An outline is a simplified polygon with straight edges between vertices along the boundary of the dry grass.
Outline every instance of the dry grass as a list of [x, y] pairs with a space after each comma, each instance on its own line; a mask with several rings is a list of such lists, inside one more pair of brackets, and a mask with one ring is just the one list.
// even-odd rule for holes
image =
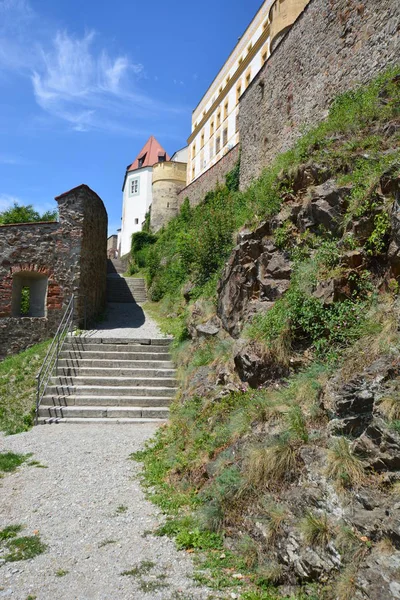
[[362, 461], [352, 453], [349, 443], [346, 439], [342, 437], [335, 440], [328, 451], [327, 460], [327, 476], [335, 481], [336, 485], [341, 489], [358, 487], [364, 483], [366, 479], [366, 475]]
[[311, 512], [310, 511], [300, 523], [300, 528], [304, 536], [306, 543], [311, 546], [315, 546], [326, 547], [332, 538], [333, 534], [333, 529], [329, 523], [327, 514], [317, 515]]
[[335, 543], [341, 554], [348, 559], [353, 559], [359, 555], [363, 548], [363, 545], [359, 537], [353, 529], [343, 522], [340, 526], [339, 526]]
[[391, 539], [386, 537], [387, 538], [384, 538], [376, 545], [375, 550], [380, 554], [391, 555], [395, 553], [396, 552], [396, 548], [393, 543]]
[[238, 541], [237, 548], [238, 552], [247, 568], [253, 570], [258, 563], [259, 559], [259, 549], [254, 539], [247, 535], [245, 535]]
[[284, 529], [283, 526], [288, 517], [287, 510], [282, 505], [273, 503], [269, 503], [264, 508], [268, 521], [268, 540], [272, 542], [276, 540], [279, 535], [283, 533]]
[[381, 356], [390, 352], [391, 348], [399, 344], [400, 338], [398, 328], [398, 322], [399, 318], [398, 309], [395, 305], [393, 296], [387, 295], [381, 299], [379, 303], [370, 310], [368, 317], [365, 334], [350, 348], [345, 352], [343, 364], [341, 371], [341, 377], [344, 381], [348, 381], [355, 375], [363, 370]]
[[335, 589], [336, 594], [335, 596], [337, 600], [353, 600], [357, 589], [356, 583], [358, 570], [358, 565], [352, 564], [345, 568], [339, 577], [336, 584]]
[[269, 584], [277, 585], [281, 582], [284, 570], [281, 564], [272, 561], [265, 564], [260, 565], [257, 570], [257, 574], [260, 579], [265, 582]]
[[270, 342], [269, 350], [275, 360], [280, 364], [286, 366], [290, 364], [290, 360], [292, 357], [292, 344], [293, 340], [292, 337], [292, 333], [289, 326], [281, 331], [277, 338]]
[[286, 406], [282, 404], [282, 399], [277, 400], [272, 397], [264, 397], [256, 398], [250, 409], [251, 421], [255, 421], [263, 423], [270, 423], [274, 420], [278, 421], [278, 420], [282, 419], [287, 408]]
[[400, 395], [394, 394], [390, 396], [385, 397], [380, 400], [379, 406], [379, 410], [387, 419], [391, 421], [396, 420], [400, 420]]
[[272, 445], [260, 445], [251, 447], [248, 451], [244, 461], [243, 472], [246, 487], [252, 487], [258, 489], [281, 483], [286, 480], [291, 480], [298, 470], [297, 453], [297, 449], [288, 436], [282, 436]]

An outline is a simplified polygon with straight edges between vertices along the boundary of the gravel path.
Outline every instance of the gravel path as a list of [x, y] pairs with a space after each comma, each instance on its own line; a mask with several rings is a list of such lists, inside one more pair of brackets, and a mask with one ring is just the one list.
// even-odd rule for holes
[[143, 310], [140, 305], [132, 303], [108, 303], [105, 320], [98, 324], [98, 329], [86, 333], [84, 337], [103, 338], [138, 338], [161, 338], [166, 337], [161, 332], [158, 326]]
[[[156, 508], [144, 498], [137, 476], [141, 466], [127, 458], [130, 453], [141, 448], [146, 440], [155, 433], [157, 425], [147, 424], [138, 426], [90, 425], [48, 426], [37, 427], [29, 432], [9, 437], [0, 436], [0, 451], [8, 450], [20, 453], [33, 452], [33, 458], [48, 468], [41, 468], [25, 465], [0, 480], [0, 529], [11, 524], [23, 524], [25, 536], [39, 530], [42, 541], [48, 546], [47, 551], [31, 560], [3, 564], [0, 568], [0, 597], [24, 600], [31, 596], [41, 600], [205, 600], [215, 596], [208, 590], [198, 587], [190, 577], [194, 568], [188, 553], [176, 551], [173, 541], [149, 534], [162, 522], [162, 517]], [[134, 576], [120, 575], [138, 565], [142, 561], [152, 561], [147, 573]], [[64, 577], [55, 575], [58, 570], [69, 571]]]

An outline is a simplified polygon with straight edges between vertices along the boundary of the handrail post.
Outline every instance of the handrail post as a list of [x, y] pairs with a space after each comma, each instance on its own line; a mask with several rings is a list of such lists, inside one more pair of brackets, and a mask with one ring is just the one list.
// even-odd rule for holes
[[35, 425], [39, 424], [38, 423], [39, 401], [40, 403], [40, 375], [39, 373], [36, 377], [37, 384], [36, 389], [36, 400], [35, 419]]
[[36, 397], [36, 405], [35, 424], [38, 425], [38, 417], [40, 405], [47, 388], [50, 378], [55, 366], [57, 376], [58, 374], [60, 352], [64, 344], [65, 339], [69, 331], [73, 329], [73, 323], [75, 303], [74, 295], [72, 295], [65, 312], [58, 327], [57, 331], [49, 348], [40, 370], [36, 378], [37, 382]]
[[58, 375], [58, 371], [59, 355], [59, 349], [60, 335], [58, 335], [57, 339], [57, 343], [56, 360], [56, 376]]
[[86, 332], [87, 328], [87, 298], [85, 294], [84, 299], [84, 329]]

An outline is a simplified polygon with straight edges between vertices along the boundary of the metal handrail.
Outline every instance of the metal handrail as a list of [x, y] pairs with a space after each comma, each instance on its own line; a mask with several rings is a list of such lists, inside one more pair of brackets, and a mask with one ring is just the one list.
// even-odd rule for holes
[[54, 370], [57, 374], [59, 356], [63, 346], [66, 337], [72, 328], [74, 315], [75, 303], [74, 295], [72, 295], [56, 333], [44, 360], [43, 364], [36, 378], [37, 382], [35, 420], [35, 424], [38, 425], [38, 420], [39, 408], [47, 388], [49, 380]]

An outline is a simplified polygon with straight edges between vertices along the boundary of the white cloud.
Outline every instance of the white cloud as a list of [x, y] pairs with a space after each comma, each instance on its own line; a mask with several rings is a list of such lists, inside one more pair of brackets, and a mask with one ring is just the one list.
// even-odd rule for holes
[[37, 202], [33, 200], [25, 199], [15, 196], [11, 194], [4, 193], [0, 193], [0, 212], [1, 212], [10, 208], [16, 203], [19, 205], [32, 205], [35, 210], [42, 214], [48, 211], [55, 211], [57, 208], [56, 203], [51, 201]]
[[0, 153], [0, 164], [7, 165], [18, 165], [23, 164], [22, 160], [19, 158], [11, 155]]
[[17, 197], [9, 194], [6, 194], [0, 193], [0, 212], [9, 208], [16, 202], [20, 204], [21, 200]]
[[[75, 131], [84, 132], [92, 129], [133, 135], [143, 129], [137, 127], [138, 121], [149, 116], [158, 119], [164, 115], [187, 113], [187, 109], [182, 107], [172, 107], [168, 104], [160, 102], [139, 91], [139, 80], [147, 79], [142, 65], [134, 62], [128, 56], [122, 55], [111, 56], [95, 31], [87, 31], [82, 36], [72, 35], [66, 31], [60, 31], [31, 9], [27, 0], [0, 0], [0, 65], [9, 71], [15, 71], [31, 80], [35, 101], [48, 117], [65, 122]], [[3, 12], [6, 18], [1, 20]]]

